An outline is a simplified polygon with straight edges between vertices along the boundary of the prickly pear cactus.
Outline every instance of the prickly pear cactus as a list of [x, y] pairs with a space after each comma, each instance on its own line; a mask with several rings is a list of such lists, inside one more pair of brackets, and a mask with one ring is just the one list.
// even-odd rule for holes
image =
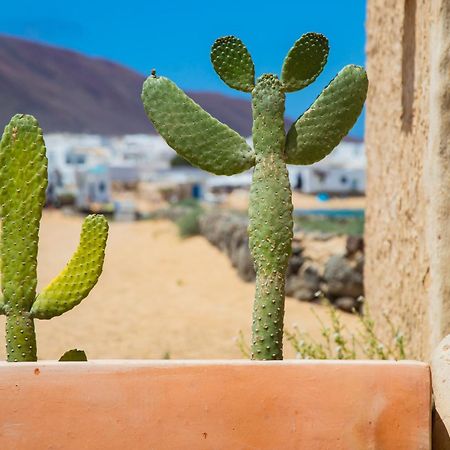
[[0, 205], [1, 225], [0, 254], [2, 297], [0, 304], [0, 312], [6, 315], [6, 344], [8, 361], [36, 361], [37, 356], [34, 318], [49, 319], [71, 309], [85, 298], [97, 281], [102, 269], [108, 229], [108, 224], [103, 216], [90, 216], [85, 219], [79, 247], [65, 269], [40, 295], [36, 297], [37, 273], [37, 257], [40, 221], [44, 204], [47, 184], [47, 164], [46, 151], [41, 129], [34, 117], [26, 115], [15, 115], [5, 129], [0, 144]]
[[254, 166], [249, 208], [249, 242], [257, 273], [252, 332], [252, 358], [262, 360], [283, 358], [282, 348], [286, 270], [291, 251], [293, 228], [291, 191], [286, 164], [311, 164], [322, 159], [331, 152], [352, 127], [361, 112], [367, 92], [368, 82], [364, 68], [351, 65], [342, 69], [305, 113], [294, 123], [286, 136], [284, 128], [285, 94], [305, 88], [318, 77], [327, 61], [328, 53], [328, 40], [318, 33], [307, 33], [300, 38], [289, 51], [283, 64], [281, 78], [271, 74], [261, 75], [255, 83], [254, 65], [250, 54], [244, 44], [234, 36], [219, 38], [212, 46], [211, 61], [220, 78], [232, 88], [251, 93], [253, 114], [253, 148], [249, 147], [243, 138], [225, 125], [220, 123], [189, 98], [172, 82], [153, 73], [144, 83], [142, 97], [146, 112], [156, 129], [172, 148], [195, 166], [216, 174], [236, 174]]

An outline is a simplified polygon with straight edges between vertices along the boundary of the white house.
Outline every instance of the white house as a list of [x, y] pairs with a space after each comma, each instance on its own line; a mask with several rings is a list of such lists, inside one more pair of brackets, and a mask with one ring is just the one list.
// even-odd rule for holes
[[[170, 163], [175, 153], [159, 135], [132, 135], [117, 137], [61, 133], [48, 135], [46, 139], [49, 164], [49, 179], [50, 185], [49, 194], [56, 195], [68, 192], [76, 196], [79, 186], [78, 173], [88, 172], [99, 165], [108, 167], [108, 186], [115, 182], [132, 185], [140, 181], [153, 182], [172, 185], [179, 184], [192, 186], [193, 196], [207, 199], [219, 197], [236, 188], [249, 188], [252, 176], [252, 170], [229, 177], [218, 177], [193, 168], [171, 168]], [[306, 193], [359, 194], [365, 192], [365, 167], [366, 163], [363, 141], [346, 138], [332, 153], [323, 160], [310, 166], [288, 166], [291, 186]], [[251, 145], [251, 138], [247, 138], [247, 142]]]
[[70, 189], [75, 186], [75, 172], [79, 169], [106, 163], [112, 169], [110, 174], [113, 182], [116, 176], [118, 182], [133, 182], [149, 180], [154, 172], [170, 168], [171, 160], [175, 154], [160, 136], [146, 135], [129, 135], [118, 137], [111, 137], [96, 135], [57, 133], [46, 136], [47, 152], [49, 163], [49, 173], [57, 169], [64, 186]]
[[98, 165], [81, 169], [76, 172], [77, 189], [76, 202], [77, 207], [81, 210], [85, 210], [89, 211], [91, 209], [91, 205], [96, 204], [104, 205], [112, 203], [111, 192], [111, 183], [109, 173], [109, 169], [107, 165], [98, 164]]
[[309, 194], [314, 194], [322, 192], [334, 194], [363, 194], [365, 191], [365, 173], [366, 159], [364, 151], [364, 145], [362, 141], [351, 139], [344, 139], [336, 148], [333, 152], [321, 161], [309, 166], [301, 166], [289, 165], [289, 175], [291, 184], [293, 188]]

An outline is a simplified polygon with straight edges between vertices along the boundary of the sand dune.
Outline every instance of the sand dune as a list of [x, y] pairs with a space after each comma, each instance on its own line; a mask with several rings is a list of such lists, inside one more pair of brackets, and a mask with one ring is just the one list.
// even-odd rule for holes
[[[38, 350], [40, 359], [54, 359], [70, 348], [83, 348], [90, 358], [161, 358], [167, 351], [171, 358], [238, 358], [242, 356], [234, 341], [240, 329], [249, 337], [254, 286], [240, 280], [226, 257], [201, 237], [180, 240], [174, 225], [166, 221], [156, 222], [148, 221], [128, 223], [111, 223], [104, 273], [99, 282], [87, 299], [71, 311], [49, 321], [37, 321]], [[41, 226], [39, 261], [39, 288], [45, 286], [63, 267], [76, 247], [81, 226], [81, 218], [63, 215], [59, 212], [45, 211]], [[316, 337], [320, 334], [318, 323], [311, 312], [311, 305], [287, 298], [286, 324], [288, 328], [296, 324]], [[346, 321], [352, 329], [356, 322], [352, 316], [346, 314]], [[322, 307], [314, 306], [321, 318], [327, 314]], [[0, 317], [0, 326], [4, 328], [4, 317]], [[2, 345], [0, 357], [4, 358], [4, 349]], [[287, 351], [286, 356], [293, 356], [293, 351]]]

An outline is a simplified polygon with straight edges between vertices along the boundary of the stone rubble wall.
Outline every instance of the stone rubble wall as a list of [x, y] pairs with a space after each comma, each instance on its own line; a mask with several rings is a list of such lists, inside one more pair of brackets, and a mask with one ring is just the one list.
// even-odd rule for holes
[[[361, 306], [360, 297], [364, 294], [363, 283], [364, 247], [362, 238], [352, 236], [347, 239], [346, 253], [332, 256], [322, 266], [304, 255], [303, 239], [297, 235], [293, 239], [292, 254], [289, 264], [286, 285], [286, 295], [305, 301], [318, 301], [321, 293], [340, 309], [350, 312], [354, 309], [358, 311]], [[226, 254], [242, 279], [250, 282], [255, 279], [255, 272], [248, 245], [248, 237], [247, 230], [248, 222], [246, 217], [226, 212], [207, 212], [200, 219], [200, 232], [207, 240]]]

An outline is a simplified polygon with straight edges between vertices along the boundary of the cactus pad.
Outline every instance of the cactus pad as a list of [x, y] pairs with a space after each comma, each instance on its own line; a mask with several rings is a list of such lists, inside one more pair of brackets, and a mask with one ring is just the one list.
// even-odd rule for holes
[[250, 168], [255, 164], [254, 152], [240, 135], [215, 119], [185, 94], [173, 82], [163, 77], [150, 76], [144, 83], [142, 95], [145, 111], [156, 129], [171, 147], [192, 164], [212, 173], [229, 175], [241, 172]]
[[108, 223], [102, 215], [91, 215], [86, 218], [83, 224], [79, 246], [69, 262], [63, 270], [37, 297], [31, 309], [32, 317], [40, 319], [49, 319], [62, 314], [76, 306], [86, 297], [97, 282], [102, 271], [108, 230]]
[[254, 87], [255, 70], [253, 61], [249, 52], [241, 40], [233, 36], [226, 36], [218, 39], [214, 42], [211, 51], [211, 61], [216, 72], [227, 85], [234, 89], [246, 92], [250, 92]]
[[348, 133], [356, 121], [362, 110], [367, 93], [368, 83], [366, 72], [362, 67], [350, 65], [342, 69], [339, 73], [323, 91], [311, 106], [291, 127], [287, 135], [286, 148], [287, 163], [304, 165], [314, 163], [322, 159], [330, 153]]
[[320, 34], [314, 33], [308, 33], [303, 35], [300, 39], [296, 41], [293, 47], [289, 50], [282, 67], [282, 79], [286, 92], [292, 92], [302, 89], [312, 83], [319, 75], [322, 71], [327, 61], [328, 54], [329, 50], [328, 41], [326, 37]]

